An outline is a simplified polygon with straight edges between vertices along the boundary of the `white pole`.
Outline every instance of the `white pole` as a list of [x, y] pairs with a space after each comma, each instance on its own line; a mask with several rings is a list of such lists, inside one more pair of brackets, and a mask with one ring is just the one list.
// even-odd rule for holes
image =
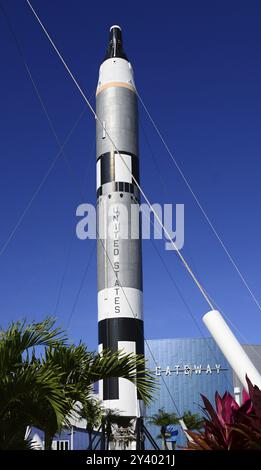
[[240, 407], [241, 404], [241, 391], [240, 387], [234, 387], [234, 394], [235, 400]]
[[74, 428], [72, 424], [71, 429], [71, 434], [70, 438], [71, 436], [70, 442], [71, 440], [70, 445], [70, 450], [74, 450]]
[[187, 434], [188, 429], [183, 419], [181, 418], [180, 417], [179, 422], [181, 427], [186, 437], [189, 441], [193, 443], [194, 442], [192, 438]]
[[25, 433], [24, 440], [27, 440], [29, 437], [31, 431], [31, 427], [29, 426], [27, 426], [26, 429]]
[[215, 310], [211, 310], [203, 316], [203, 321], [206, 326], [219, 347], [229, 363], [245, 389], [248, 390], [246, 379], [246, 374], [254, 386], [257, 385], [261, 390], [261, 376], [230, 329], [219, 311]]

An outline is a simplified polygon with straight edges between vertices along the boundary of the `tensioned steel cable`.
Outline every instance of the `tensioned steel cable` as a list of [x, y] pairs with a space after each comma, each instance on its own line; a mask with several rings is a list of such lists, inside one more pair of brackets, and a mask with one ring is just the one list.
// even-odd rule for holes
[[[150, 241], [165, 270], [167, 272], [168, 276], [174, 287], [185, 307], [188, 313], [200, 334], [202, 338], [206, 339], [206, 338], [198, 322], [196, 317], [193, 313], [189, 305], [185, 299], [166, 262], [164, 258], [160, 252], [154, 240], [150, 238]], [[152, 147], [151, 146], [143, 125], [141, 120], [141, 127], [143, 135], [153, 162], [155, 166], [160, 182], [163, 191], [167, 196], [166, 189], [166, 182], [162, 176], [161, 171], [158, 164]], [[207, 346], [213, 358], [217, 361], [216, 353], [207, 341]], [[233, 391], [233, 386], [227, 374], [225, 374], [226, 379], [228, 384]], [[151, 225], [153, 226], [153, 223], [151, 219], [149, 219]], [[192, 264], [192, 260], [190, 260], [190, 264]], [[195, 272], [195, 267], [193, 267], [193, 268]], [[209, 294], [207, 295], [211, 298]], [[214, 302], [212, 298], [213, 304]]]
[[[146, 143], [157, 171], [162, 188], [166, 196], [166, 189], [167, 185], [162, 176], [160, 168], [157, 162], [157, 160], [152, 147], [151, 146], [141, 119], [140, 121], [142, 130], [144, 137]], [[201, 333], [202, 337], [204, 336], [200, 327], [190, 308], [184, 298], [184, 297], [176, 284], [172, 275], [163, 258], [160, 253], [157, 249], [155, 244], [151, 239], [151, 241], [163, 264], [173, 282], [176, 289], [193, 319], [193, 321]], [[217, 308], [224, 317], [238, 333], [241, 337], [248, 345], [253, 353], [260, 359], [261, 358], [261, 354], [256, 351], [249, 341], [232, 321], [226, 314], [222, 308], [215, 302]], [[193, 265], [193, 270], [197, 273], [197, 277], [199, 277], [197, 270], [193, 261], [193, 264], [190, 256], [190, 264]], [[214, 303], [213, 297], [207, 292], [208, 296], [212, 301]], [[188, 252], [187, 255], [188, 258]]]
[[[85, 188], [86, 188], [89, 177], [91, 171], [92, 165], [91, 163], [93, 162], [92, 158], [90, 158], [87, 166], [86, 167], [82, 180], [82, 192], [84, 192]], [[96, 144], [96, 139], [94, 136], [93, 143], [90, 154], [93, 155], [95, 155], [94, 160], [95, 161], [96, 156], [96, 152], [95, 148]]]
[[[207, 339], [204, 334], [203, 331], [198, 323], [196, 318], [191, 309], [189, 305], [185, 299], [173, 276], [166, 263], [163, 257], [157, 247], [156, 244], [153, 239], [150, 239], [152, 245], [168, 275], [170, 280], [172, 283], [175, 289], [182, 301], [185, 306], [190, 317], [198, 330], [200, 334], [203, 339]], [[216, 354], [214, 350], [207, 341], [207, 346], [211, 354], [217, 363], [218, 365], [218, 360]], [[227, 374], [225, 374], [225, 375], [227, 382], [233, 392], [233, 385], [229, 378]]]
[[[61, 151], [58, 153], [38, 187], [32, 196], [18, 220], [0, 252], [0, 256], [4, 253], [10, 241], [11, 241], [25, 216], [43, 185], [50, 174], [57, 161], [62, 152], [66, 163], [70, 168], [70, 163], [65, 154], [64, 149], [70, 137], [86, 111], [86, 106], [83, 110], [75, 124], [67, 136], [63, 144], [61, 143], [45, 104], [42, 98], [37, 85], [33, 77], [24, 55], [22, 48], [8, 16], [1, 2], [0, 3], [0, 7], [7, 23], [8, 28], [13, 38], [19, 54], [21, 58], [26, 71], [45, 116], [52, 133]], [[73, 238], [70, 243], [70, 247], [68, 251], [64, 268], [61, 279], [54, 311], [54, 315], [56, 315], [59, 304], [65, 280], [66, 273], [69, 265], [69, 261]], [[76, 306], [80, 292], [78, 292], [73, 307], [73, 312]], [[95, 141], [94, 139], [91, 147], [94, 147]], [[85, 271], [85, 276], [87, 275], [88, 267]], [[78, 189], [78, 184], [76, 184], [76, 188]], [[89, 172], [90, 164], [88, 170]], [[94, 93], [93, 91], [92, 98]]]
[[[70, 138], [86, 111], [86, 106], [84, 108], [75, 122], [68, 133], [62, 145], [59, 144], [59, 150], [51, 164], [42, 178], [39, 184], [33, 193], [31, 197], [14, 226], [6, 240], [2, 246], [0, 250], [0, 256], [2, 256], [10, 242], [13, 238], [15, 234], [20, 226], [25, 216], [28, 212], [30, 208], [36, 197], [44, 185], [46, 181], [51, 173], [60, 156], [63, 154], [65, 146], [66, 146]], [[56, 139], [56, 141], [59, 140], [54, 128], [51, 120], [44, 103], [39, 92], [39, 90], [33, 78], [25, 58], [17, 37], [13, 29], [12, 25], [6, 12], [1, 2], [0, 7], [5, 18], [9, 29], [12, 35], [16, 45], [18, 51], [30, 80], [46, 117], [50, 127]]]
[[72, 250], [73, 243], [75, 234], [74, 235], [74, 231], [71, 238], [70, 238], [68, 250], [66, 254], [66, 258], [63, 271], [62, 274], [61, 280], [59, 285], [57, 297], [54, 310], [54, 315], [55, 317], [58, 311], [58, 308], [60, 304], [62, 294], [67, 272], [69, 267]]
[[70, 325], [72, 318], [75, 312], [76, 307], [85, 281], [89, 268], [91, 264], [92, 258], [95, 251], [95, 245], [93, 245], [93, 247], [91, 251], [85, 268], [80, 283], [71, 311], [67, 321], [66, 329], [68, 329]]
[[196, 203], [203, 215], [227, 256], [232, 265], [238, 274], [241, 280], [245, 286], [249, 293], [252, 299], [261, 312], [261, 306], [255, 295], [249, 286], [249, 285], [231, 254], [218, 233], [213, 224], [195, 193], [183, 172], [161, 133], [140, 95], [137, 90], [137, 95], [148, 117], [154, 128], [165, 148], [167, 152], [170, 156], [172, 160], [183, 180], [193, 197]]
[[[189, 305], [185, 299], [166, 262], [153, 239], [150, 239], [152, 245], [169, 277], [169, 278], [182, 301], [187, 310], [188, 313], [199, 332], [202, 338], [206, 339], [206, 338], [198, 322], [196, 317], [193, 313]], [[146, 143], [159, 177], [162, 188], [166, 196], [166, 182], [162, 176], [159, 166], [157, 163], [156, 157], [153, 150], [151, 146], [143, 125], [141, 121], [141, 128], [143, 133], [144, 139]], [[217, 360], [215, 352], [207, 342], [207, 346], [214, 359]], [[227, 382], [233, 391], [233, 386], [226, 374]], [[221, 309], [216, 305], [220, 312], [227, 318], [227, 317]], [[233, 323], [228, 319], [232, 326], [239, 331]], [[193, 270], [197, 272], [197, 277], [199, 277], [198, 273], [194, 265]], [[256, 353], [261, 359], [261, 355], [256, 352]], [[153, 224], [150, 218], [149, 219], [152, 226]], [[190, 258], [190, 264], [192, 264], [192, 260]], [[210, 294], [207, 295], [211, 298]], [[214, 301], [212, 297], [213, 304]], [[244, 336], [241, 334], [242, 338]], [[248, 340], [244, 339], [248, 342], [249, 344]]]
[[0, 257], [1, 257], [20, 226], [25, 216], [28, 212], [34, 201], [36, 197], [44, 185], [52, 171], [59, 158], [63, 152], [64, 147], [65, 147], [74, 131], [83, 115], [83, 112], [81, 114], [67, 135], [66, 139], [64, 140], [62, 148], [59, 150], [51, 164], [44, 175], [41, 181], [33, 193], [30, 199], [27, 204], [10, 233], [8, 237], [2, 246], [0, 250]]
[[[73, 242], [75, 235], [74, 231], [73, 233], [70, 242], [67, 254], [63, 272], [60, 285], [59, 288], [54, 312], [54, 316], [57, 312], [58, 308], [61, 298], [66, 276], [69, 266], [72, 248]], [[89, 174], [91, 166], [90, 163], [92, 159], [90, 156], [88, 165], [86, 171], [84, 175], [82, 188], [81, 193], [83, 194], [85, 186], [85, 183]], [[94, 143], [93, 148], [94, 150], [95, 141], [94, 139]], [[77, 183], [77, 191], [78, 189], [79, 185]], [[93, 151], [91, 151], [90, 155], [92, 155]], [[70, 322], [68, 319], [68, 324], [70, 324]], [[68, 165], [68, 166], [70, 170], [70, 165]], [[66, 155], [66, 159], [67, 161], [67, 157]], [[86, 273], [84, 277], [86, 277]], [[80, 291], [79, 294], [80, 296]]]
[[[206, 339], [206, 338], [198, 322], [189, 305], [185, 299], [174, 278], [164, 258], [160, 252], [154, 240], [150, 238], [150, 241], [164, 268], [167, 273], [170, 280], [183, 303], [188, 313], [200, 334], [202, 338]], [[160, 182], [163, 191], [167, 196], [166, 190], [166, 186], [167, 188], [166, 182], [163, 178], [153, 150], [151, 146], [143, 125], [141, 120], [141, 127], [143, 135], [153, 162], [155, 166]], [[216, 353], [207, 341], [207, 346], [213, 358], [217, 361]], [[233, 391], [233, 386], [227, 374], [225, 374], [226, 379], [228, 384]], [[151, 225], [153, 226], [153, 223], [151, 219], [149, 219]], [[192, 262], [190, 259], [190, 265]], [[195, 272], [195, 268], [193, 267], [193, 268]], [[207, 295], [211, 298], [209, 294]], [[212, 298], [213, 304], [214, 302]]]
[[[47, 119], [49, 126], [52, 131], [56, 141], [61, 148], [61, 145], [57, 133], [54, 128], [53, 123], [48, 112], [45, 104], [40, 94], [39, 90], [33, 77], [25, 57], [21, 47], [20, 43], [16, 34], [14, 30], [8, 15], [1, 2], [0, 3], [0, 7], [5, 18], [7, 23], [8, 28], [13, 38], [17, 48], [19, 54], [21, 58], [26, 71], [28, 75], [37, 97], [39, 101], [43, 111]], [[84, 107], [82, 112], [79, 116], [79, 121], [86, 111], [86, 108]], [[94, 95], [94, 91], [93, 93], [90, 98], [91, 100]], [[78, 120], [76, 122], [78, 125]], [[64, 147], [63, 152], [64, 154]]]
[[[195, 325], [201, 334], [202, 338], [206, 339], [202, 330], [196, 318], [191, 309], [186, 301], [173, 276], [163, 257], [157, 247], [155, 242], [150, 238], [151, 243], [159, 257], [167, 273], [174, 286], [185, 306]], [[261, 359], [261, 354], [257, 351], [246, 337], [230, 318], [227, 315], [221, 307], [215, 302], [216, 307], [224, 317], [238, 333], [248, 346], [257, 358]], [[207, 346], [212, 353], [214, 358], [217, 360], [215, 353], [209, 345]], [[208, 297], [214, 302], [213, 297], [207, 292]], [[227, 380], [233, 390], [232, 384], [227, 377]], [[151, 219], [150, 221], [151, 225], [153, 226]], [[195, 272], [195, 266], [194, 269]]]
[[[199, 331], [203, 338], [205, 337], [197, 321], [197, 320], [185, 299], [177, 285], [163, 257], [157, 248], [155, 243], [151, 239], [151, 242], [160, 259], [175, 287], [179, 295], [187, 309], [192, 319]], [[144, 138], [157, 171], [162, 188], [166, 196], [166, 181], [163, 179], [162, 174], [152, 147], [151, 146], [143, 125], [142, 120], [141, 121], [141, 127], [144, 137]], [[261, 354], [251, 345], [249, 340], [245, 336], [226, 314], [222, 308], [215, 302], [217, 308], [220, 312], [237, 332], [246, 343], [254, 354], [261, 360]], [[190, 264], [194, 265], [193, 270], [197, 273], [197, 277], [199, 277], [198, 270], [196, 269], [194, 261], [190, 260]], [[208, 297], [214, 302], [213, 297], [208, 293]], [[149, 222], [152, 224], [152, 221]]]
[[[164, 232], [165, 235], [173, 246], [177, 254], [198, 288], [207, 303], [212, 311], [214, 308], [212, 301], [208, 297], [205, 290], [198, 280], [187, 262], [181, 253], [178, 249], [160, 218], [152, 206], [146, 195], [137, 180], [132, 173], [129, 168], [116, 145], [107, 130], [105, 128], [106, 135], [113, 146], [116, 152], [132, 177], [134, 182], [147, 203]], [[41, 27], [45, 34], [58, 56], [68, 73], [72, 79], [83, 98], [92, 113], [94, 117], [103, 129], [103, 124], [99, 117], [96, 113], [90, 102], [83, 91], [81, 87], [68, 66], [49, 34], [39, 17], [33, 8], [29, 0], [26, 0], [30, 8]]]

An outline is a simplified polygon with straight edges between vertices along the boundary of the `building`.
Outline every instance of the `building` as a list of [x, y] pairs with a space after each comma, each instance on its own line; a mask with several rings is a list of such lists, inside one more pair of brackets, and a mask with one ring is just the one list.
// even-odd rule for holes
[[[55, 435], [52, 444], [52, 450], [87, 450], [89, 447], [89, 436], [87, 432], [86, 427], [87, 423], [85, 419], [79, 419], [78, 412], [78, 407], [76, 404], [75, 410], [72, 414], [68, 419], [68, 425], [63, 428], [60, 433]], [[38, 450], [44, 450], [44, 442], [45, 436], [43, 431], [39, 429], [33, 427], [27, 429], [27, 436], [31, 441], [33, 446]], [[92, 437], [92, 446], [99, 448], [100, 433], [94, 431]], [[93, 396], [96, 396], [95, 391]]]
[[[64, 427], [61, 432], [54, 437], [52, 444], [52, 450], [84, 450], [88, 449], [89, 444], [89, 440], [88, 435], [85, 428], [82, 427], [78, 426]], [[44, 450], [44, 433], [40, 430], [32, 427], [30, 434], [30, 438], [34, 443], [35, 447], [36, 447], [40, 450]]]

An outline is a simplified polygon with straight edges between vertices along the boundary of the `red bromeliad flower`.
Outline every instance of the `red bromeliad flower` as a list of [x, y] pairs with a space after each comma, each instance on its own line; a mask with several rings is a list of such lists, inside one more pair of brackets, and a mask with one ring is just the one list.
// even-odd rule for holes
[[222, 398], [216, 391], [215, 398], [216, 410], [206, 397], [202, 395], [204, 406], [202, 410], [205, 416], [204, 421], [204, 430], [200, 433], [188, 431], [188, 434], [192, 437], [194, 442], [188, 444], [189, 449], [202, 450], [226, 450], [249, 449], [261, 449], [261, 390], [257, 387], [252, 385], [247, 377], [249, 393], [243, 392], [243, 402], [240, 407], [231, 394], [226, 391]]

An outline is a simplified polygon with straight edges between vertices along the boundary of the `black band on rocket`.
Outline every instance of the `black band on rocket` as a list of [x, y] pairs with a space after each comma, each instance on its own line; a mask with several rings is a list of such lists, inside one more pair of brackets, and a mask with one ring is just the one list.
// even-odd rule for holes
[[[117, 351], [119, 349], [118, 345], [118, 341], [134, 342], [136, 346], [136, 353], [144, 355], [144, 332], [143, 321], [138, 319], [121, 317], [119, 318], [113, 318], [101, 320], [98, 325], [99, 343], [103, 345], [103, 349], [107, 349], [113, 352]], [[103, 400], [119, 399], [119, 378], [104, 379], [103, 386]], [[139, 393], [137, 398], [140, 398]]]
[[[120, 156], [115, 152], [108, 152], [100, 156], [97, 160], [97, 172], [101, 172], [98, 175], [98, 181], [100, 181], [100, 185], [115, 181], [122, 181], [121, 177], [121, 169], [125, 172], [130, 179], [131, 184], [136, 184], [131, 176], [132, 175], [139, 184], [139, 164], [138, 157], [132, 154], [120, 151]], [[122, 161], [125, 157], [125, 156], [129, 157], [131, 162], [129, 170]], [[117, 166], [116, 158], [119, 164]], [[117, 169], [119, 165], [122, 168]], [[99, 160], [101, 162], [98, 164]]]
[[[134, 186], [132, 183], [120, 182], [112, 182], [112, 187], [111, 185], [109, 193], [116, 192], [124, 192], [129, 193], [133, 195], [135, 194], [136, 199], [139, 200], [139, 193], [136, 192], [138, 191], [134, 191]], [[103, 186], [100, 186], [97, 190], [97, 194], [96, 192], [97, 197], [108, 194], [108, 188], [105, 192]]]

